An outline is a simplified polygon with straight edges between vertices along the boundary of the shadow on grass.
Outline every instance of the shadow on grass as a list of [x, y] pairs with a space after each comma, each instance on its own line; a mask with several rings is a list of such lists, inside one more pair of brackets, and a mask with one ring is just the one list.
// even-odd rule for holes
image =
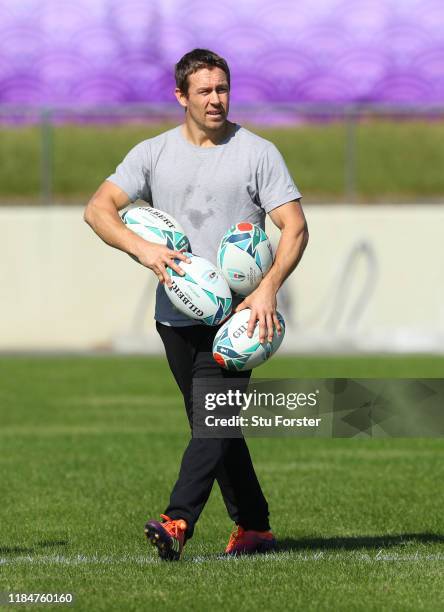
[[354, 536], [346, 537], [342, 536], [334, 537], [322, 537], [297, 539], [291, 538], [285, 538], [278, 540], [277, 551], [298, 551], [314, 549], [319, 550], [350, 550], [384, 548], [402, 545], [412, 542], [425, 544], [438, 543], [444, 543], [444, 536], [439, 534], [425, 533], [406, 533], [395, 535], [363, 536]]
[[[285, 552], [293, 552], [346, 551], [380, 549], [399, 546], [410, 543], [425, 544], [444, 543], [444, 535], [428, 533], [404, 533], [406, 534], [370, 536], [330, 537], [303, 538], [299, 539], [289, 538], [278, 539], [277, 548], [270, 554], [277, 554]], [[194, 562], [215, 561], [231, 561], [239, 557], [237, 556], [229, 556], [222, 553], [210, 554], [197, 555], [187, 559]]]
[[40, 541], [28, 547], [24, 546], [0, 546], [0, 554], [27, 554], [38, 553], [40, 549], [63, 546], [69, 545], [67, 540], [56, 540], [52, 541], [48, 540], [43, 540], [45, 541]]

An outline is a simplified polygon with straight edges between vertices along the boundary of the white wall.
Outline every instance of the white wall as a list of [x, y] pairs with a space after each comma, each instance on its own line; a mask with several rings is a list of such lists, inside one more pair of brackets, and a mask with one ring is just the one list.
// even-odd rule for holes
[[[78, 207], [55, 207], [51, 208], [0, 208], [0, 219], [2, 240], [0, 246], [0, 301], [2, 313], [0, 320], [0, 349], [81, 349], [110, 347], [115, 337], [126, 332], [137, 302], [149, 280], [154, 284], [150, 271], [137, 264], [125, 254], [110, 248], [99, 240], [82, 220], [83, 210]], [[147, 324], [151, 324], [151, 317], [147, 315]]]
[[[289, 280], [290, 291], [294, 298], [293, 308], [298, 325], [296, 343], [308, 349], [318, 346], [332, 349], [354, 347], [364, 350], [421, 350], [444, 351], [444, 206], [364, 206], [321, 206], [305, 207], [310, 233], [310, 242], [300, 266]], [[342, 317], [336, 327], [328, 315], [334, 300], [334, 290], [348, 254], [356, 244], [363, 244], [369, 252], [367, 258], [361, 254], [354, 262], [349, 278], [349, 292], [342, 292], [347, 298], [339, 315], [347, 315], [370, 269], [375, 274], [374, 285], [356, 326], [346, 326]]]
[[[442, 350], [444, 337], [444, 206], [359, 206], [305, 206], [310, 233], [310, 242], [300, 266], [286, 284], [287, 295], [292, 303], [286, 315], [292, 321], [284, 346], [288, 350]], [[81, 207], [55, 207], [49, 208], [1, 208], [0, 277], [0, 350], [27, 350], [112, 348], [155, 351], [160, 347], [152, 322], [155, 280], [152, 274], [127, 256], [104, 245], [83, 222]], [[339, 293], [345, 298], [334, 313], [335, 291], [347, 256], [357, 243], [364, 243], [367, 255], [360, 253], [351, 266], [348, 289]], [[374, 286], [364, 301], [356, 324], [346, 324], [347, 317], [368, 273], [374, 276]], [[275, 243], [279, 233], [270, 228]]]

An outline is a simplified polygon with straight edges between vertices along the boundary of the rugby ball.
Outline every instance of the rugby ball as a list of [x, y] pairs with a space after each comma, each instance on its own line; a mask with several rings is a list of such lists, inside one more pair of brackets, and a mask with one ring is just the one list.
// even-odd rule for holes
[[236, 371], [250, 370], [260, 365], [269, 359], [279, 349], [285, 334], [285, 322], [281, 314], [277, 311], [277, 316], [281, 325], [282, 331], [279, 336], [275, 328], [272, 341], [261, 344], [259, 340], [259, 325], [257, 321], [252, 337], [248, 338], [247, 331], [249, 318], [251, 313], [251, 309], [244, 309], [231, 316], [218, 331], [213, 342], [213, 357], [220, 366], [226, 369]]
[[247, 222], [241, 222], [231, 227], [222, 238], [217, 255], [217, 263], [232, 290], [242, 296], [247, 296], [257, 287], [273, 263], [273, 255], [271, 245], [265, 232], [257, 225]]
[[123, 214], [122, 219], [126, 226], [142, 238], [153, 243], [165, 245], [169, 248], [176, 251], [191, 251], [191, 247], [182, 227], [172, 216], [162, 211], [152, 207], [136, 207], [127, 211]]
[[172, 281], [172, 287], [165, 286], [165, 290], [173, 305], [182, 313], [193, 319], [201, 321], [208, 325], [219, 325], [231, 314], [232, 302], [232, 297], [230, 289], [222, 274], [212, 263], [201, 257], [187, 253], [183, 253], [191, 260], [190, 264], [180, 260], [175, 260], [176, 264], [187, 273], [182, 276], [167, 266], [167, 271]]

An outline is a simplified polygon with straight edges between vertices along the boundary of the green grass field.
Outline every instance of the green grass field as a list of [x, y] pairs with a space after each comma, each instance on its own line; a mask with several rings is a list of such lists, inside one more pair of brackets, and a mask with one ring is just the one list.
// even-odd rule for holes
[[[267, 556], [227, 559], [220, 556], [232, 526], [224, 510], [219, 491], [215, 489], [179, 564], [161, 563], [143, 539], [143, 522], [163, 511], [188, 436], [184, 409], [163, 358], [96, 357], [0, 358], [0, 363], [0, 437], [1, 443], [0, 590], [75, 593], [75, 610], [290, 610], [435, 611], [444, 609], [443, 586], [444, 546], [443, 440], [436, 439], [251, 439], [249, 443], [263, 487], [269, 499], [272, 524], [280, 543], [279, 551]], [[330, 358], [276, 358], [261, 368], [260, 377], [442, 377], [444, 359], [431, 357]]]
[[[356, 131], [356, 187], [358, 200], [372, 202], [403, 202], [442, 201], [444, 197], [444, 122], [374, 120], [360, 123]], [[129, 124], [117, 126], [70, 125], [54, 127], [53, 136], [53, 188], [55, 201], [83, 203], [114, 169], [131, 147], [142, 140], [157, 134], [170, 126]], [[306, 202], [339, 201], [349, 198], [345, 192], [344, 165], [346, 150], [345, 127], [342, 122], [318, 124], [306, 124], [296, 127], [266, 129], [257, 127], [252, 129], [275, 143], [282, 152]], [[0, 129], [0, 203], [39, 202], [41, 162], [41, 135], [38, 127], [7, 128]]]

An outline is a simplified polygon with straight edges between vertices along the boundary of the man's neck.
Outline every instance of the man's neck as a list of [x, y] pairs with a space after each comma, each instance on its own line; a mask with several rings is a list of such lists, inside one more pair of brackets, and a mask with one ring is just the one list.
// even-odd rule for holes
[[220, 129], [206, 131], [200, 128], [193, 123], [186, 121], [182, 126], [182, 131], [186, 139], [194, 145], [203, 147], [203, 148], [216, 146], [226, 139], [232, 132], [235, 124], [228, 121], [226, 121]]

